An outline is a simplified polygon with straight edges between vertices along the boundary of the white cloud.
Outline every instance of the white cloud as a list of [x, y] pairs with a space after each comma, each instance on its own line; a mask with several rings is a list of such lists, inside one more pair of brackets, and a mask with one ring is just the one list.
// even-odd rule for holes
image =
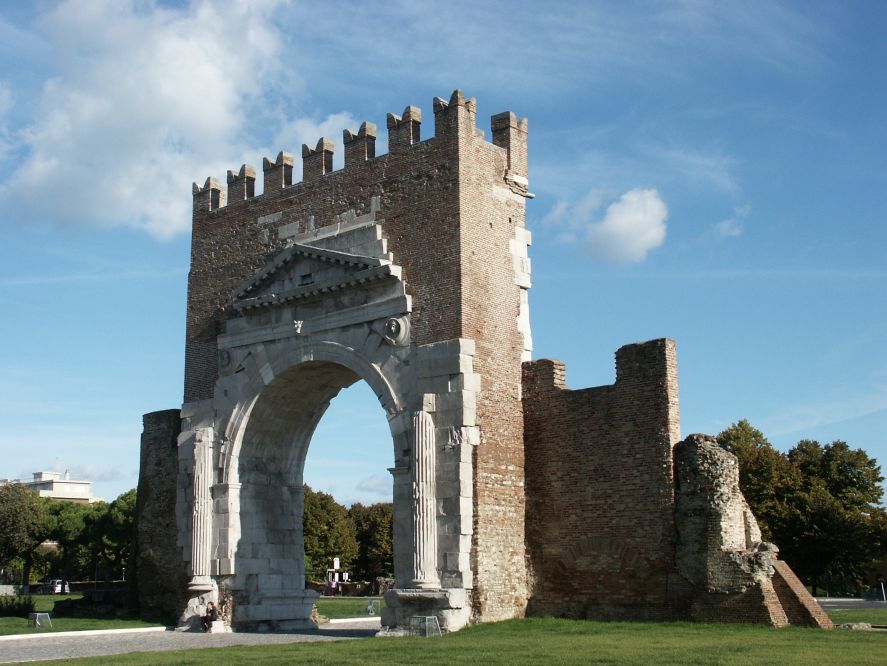
[[563, 242], [582, 242], [587, 250], [593, 257], [614, 263], [631, 263], [643, 261], [649, 252], [664, 243], [667, 229], [665, 222], [668, 215], [667, 206], [655, 189], [636, 189], [626, 192], [608, 206], [602, 220], [598, 222], [594, 219], [604, 200], [604, 191], [593, 190], [576, 204], [572, 205], [562, 201], [557, 203], [542, 221], [543, 225], [558, 225], [557, 239]]
[[748, 216], [751, 209], [749, 205], [745, 205], [740, 207], [735, 208], [732, 216], [719, 222], [712, 226], [710, 233], [719, 238], [734, 238], [740, 236], [744, 231], [744, 221]]
[[361, 493], [365, 493], [382, 497], [390, 497], [392, 492], [392, 483], [390, 477], [385, 477], [377, 475], [373, 475], [360, 480], [354, 488]]
[[602, 222], [591, 226], [586, 237], [587, 247], [592, 256], [617, 263], [638, 262], [644, 260], [649, 252], [663, 244], [666, 234], [667, 207], [655, 189], [634, 189], [625, 193], [615, 202], [609, 206]]
[[13, 98], [12, 91], [9, 85], [0, 80], [0, 164], [6, 158], [12, 147], [12, 140], [6, 117], [13, 105]]
[[81, 225], [136, 226], [162, 238], [190, 228], [190, 183], [240, 165], [216, 161], [240, 158], [255, 164], [262, 156], [253, 154], [258, 130], [255, 124], [266, 121], [268, 99], [289, 107], [295, 92], [282, 52], [282, 39], [273, 19], [280, 1], [194, 1], [178, 10], [132, 0], [69, 0], [56, 5], [36, 22], [35, 37], [53, 45], [55, 70], [47, 76], [31, 114], [32, 123], [18, 131], [16, 140], [25, 158], [0, 187], [0, 205], [6, 219]]

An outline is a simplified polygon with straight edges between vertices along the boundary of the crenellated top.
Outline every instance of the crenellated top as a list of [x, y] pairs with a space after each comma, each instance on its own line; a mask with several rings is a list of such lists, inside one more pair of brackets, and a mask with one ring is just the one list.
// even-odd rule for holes
[[228, 169], [227, 173], [228, 193], [228, 202], [244, 200], [255, 196], [255, 187], [256, 173], [255, 168], [250, 165], [243, 164], [237, 174]]
[[389, 143], [389, 152], [395, 152], [398, 148], [412, 145], [420, 141], [420, 129], [422, 117], [420, 108], [413, 106], [406, 106], [401, 117], [390, 112], [387, 116], [387, 123]]
[[[525, 196], [533, 196], [527, 192], [527, 120], [519, 118], [509, 111], [491, 117], [492, 144], [506, 150], [507, 166], [504, 179], [512, 190]], [[448, 100], [437, 97], [433, 100], [435, 123], [435, 139], [465, 141], [467, 136], [474, 140], [484, 135], [476, 126], [476, 98], [467, 98], [457, 88]], [[223, 191], [219, 181], [208, 177], [203, 187], [193, 184], [194, 211], [213, 211], [230, 204], [255, 198], [256, 169], [244, 163], [237, 172], [227, 171], [227, 192]], [[389, 154], [402, 154], [421, 142], [422, 113], [420, 108], [410, 105], [399, 116], [390, 112], [387, 116], [388, 144]], [[377, 125], [364, 121], [356, 133], [349, 129], [343, 129], [344, 169], [357, 168], [378, 159], [376, 152]], [[304, 143], [302, 149], [303, 183], [315, 182], [333, 172], [334, 145], [332, 140], [322, 137], [313, 148]], [[293, 185], [294, 155], [281, 150], [274, 161], [263, 157], [264, 194], [271, 195]]]
[[263, 158], [264, 184], [264, 192], [268, 193], [291, 185], [293, 181], [292, 175], [294, 162], [294, 156], [281, 150], [273, 163], [269, 158]]
[[226, 201], [226, 194], [222, 191], [220, 182], [208, 176], [203, 187], [199, 186], [196, 181], [192, 185], [193, 202], [194, 210], [215, 210], [225, 205]]
[[328, 173], [332, 172], [333, 168], [333, 162], [334, 144], [332, 140], [322, 136], [318, 141], [315, 148], [311, 149], [307, 144], [302, 144], [303, 176], [303, 181], [310, 181], [315, 180]]
[[375, 124], [363, 121], [356, 135], [349, 129], [343, 130], [343, 139], [345, 168], [358, 163], [375, 158], [375, 144], [377, 136], [377, 128]]

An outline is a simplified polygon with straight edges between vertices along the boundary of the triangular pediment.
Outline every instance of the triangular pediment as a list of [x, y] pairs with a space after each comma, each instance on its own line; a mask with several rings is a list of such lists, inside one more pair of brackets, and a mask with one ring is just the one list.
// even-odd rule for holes
[[306, 245], [297, 244], [286, 248], [235, 290], [233, 294], [233, 306], [239, 310], [266, 307], [312, 297], [341, 290], [375, 281], [400, 277], [400, 268], [385, 259], [358, 255]]

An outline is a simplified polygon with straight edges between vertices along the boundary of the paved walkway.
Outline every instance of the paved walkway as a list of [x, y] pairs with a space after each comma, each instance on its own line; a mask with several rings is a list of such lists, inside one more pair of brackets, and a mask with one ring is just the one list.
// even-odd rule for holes
[[168, 651], [197, 648], [222, 647], [237, 645], [258, 645], [337, 640], [363, 638], [373, 636], [381, 627], [375, 617], [375, 622], [365, 620], [324, 625], [322, 629], [297, 633], [241, 633], [209, 634], [171, 631], [159, 629], [151, 631], [139, 630], [124, 630], [81, 632], [65, 632], [2, 637], [0, 644], [0, 663], [9, 663], [110, 655], [138, 652]]
[[826, 611], [833, 610], [879, 609], [887, 609], [887, 602], [879, 600], [865, 600], [857, 598], [839, 598], [817, 597], [816, 600]]

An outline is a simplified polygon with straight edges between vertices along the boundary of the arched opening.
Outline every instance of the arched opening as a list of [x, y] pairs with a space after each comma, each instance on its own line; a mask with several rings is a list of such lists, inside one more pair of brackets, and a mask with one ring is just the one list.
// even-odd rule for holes
[[392, 501], [393, 479], [388, 470], [394, 466], [389, 425], [376, 396], [366, 382], [358, 381], [335, 396], [316, 429], [308, 448], [303, 475], [305, 487], [304, 532], [306, 575], [309, 585], [323, 594], [344, 595], [367, 594], [373, 590], [376, 577], [393, 577], [392, 542]]
[[[234, 623], [241, 625], [267, 624], [279, 629], [298, 626], [308, 620], [316, 593], [306, 590], [304, 538], [302, 528], [306, 455], [319, 422], [337, 393], [362, 379], [354, 370], [335, 362], [314, 360], [298, 364], [277, 375], [258, 395], [243, 426], [238, 455], [234, 463], [239, 491], [239, 537], [234, 555], [234, 578], [229, 583], [235, 595]], [[375, 446], [385, 460], [393, 460], [393, 447], [388, 444], [384, 447]], [[392, 443], [390, 430], [384, 439]]]

